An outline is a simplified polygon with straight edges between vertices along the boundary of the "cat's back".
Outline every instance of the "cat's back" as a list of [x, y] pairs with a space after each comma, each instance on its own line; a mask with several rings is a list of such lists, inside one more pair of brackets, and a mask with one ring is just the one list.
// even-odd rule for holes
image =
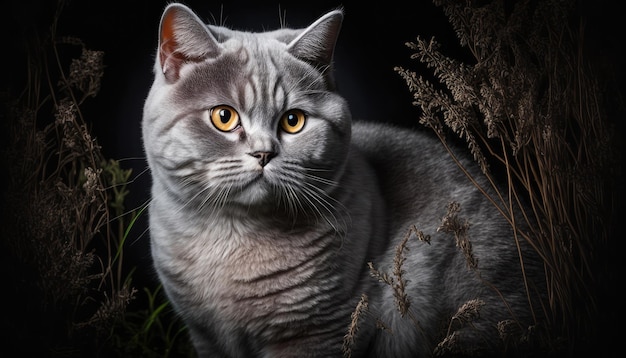
[[[394, 215], [414, 217], [430, 218], [440, 218], [447, 204], [452, 201], [463, 202], [471, 206], [479, 197], [478, 189], [473, 185], [442, 144], [432, 133], [413, 129], [404, 128], [390, 124], [355, 121], [352, 128], [352, 145], [354, 150], [362, 154], [375, 172], [382, 192]], [[474, 177], [480, 177], [478, 167], [463, 153], [456, 153], [457, 159]]]
[[[435, 169], [444, 171], [446, 173], [431, 172], [432, 175], [444, 175], [449, 176], [449, 170], [457, 171], [458, 167], [451, 159], [449, 154], [445, 147], [433, 133], [422, 129], [406, 128], [392, 124], [364, 121], [353, 121], [352, 130], [352, 145], [371, 161], [376, 164], [397, 167], [403, 164], [407, 164], [414, 169], [421, 170]], [[451, 148], [463, 165], [469, 164], [468, 158], [452, 146]]]
[[[479, 298], [484, 305], [481, 314], [485, 319], [471, 326], [496, 337], [495, 327], [498, 321], [506, 320], [510, 309], [523, 322], [531, 322], [521, 272], [518, 268], [520, 260], [513, 231], [504, 216], [486, 196], [495, 197], [494, 189], [467, 152], [450, 144], [448, 148], [454, 152], [454, 158], [433, 133], [389, 125], [354, 121], [352, 135], [352, 149], [363, 157], [376, 177], [377, 188], [385, 203], [385, 213], [383, 217], [386, 222], [387, 253], [374, 261], [375, 266], [390, 273], [395, 264], [396, 249], [411, 227], [430, 237], [428, 244], [414, 240], [408, 243], [408, 252], [403, 267], [409, 277], [406, 289], [413, 305], [420, 308], [415, 313], [421, 328], [431, 332], [437, 332], [437, 323], [442, 316], [450, 316], [469, 299]], [[393, 332], [411, 332], [412, 327], [403, 319], [395, 315], [395, 306], [384, 302], [394, 302], [394, 295], [388, 289], [379, 309], [380, 315], [387, 317]], [[464, 250], [456, 244], [455, 234], [442, 226], [452, 207], [457, 207], [459, 216], [457, 223], [463, 225], [468, 243]], [[523, 251], [528, 278], [541, 288], [541, 271], [535, 257], [524, 242], [518, 242]], [[388, 355], [386, 348], [395, 345], [388, 336], [380, 335], [379, 352], [382, 357]], [[425, 349], [424, 354], [431, 352], [434, 344], [444, 337], [431, 337], [430, 342], [413, 347], [418, 350]], [[471, 330], [464, 339], [470, 344], [478, 339]], [[406, 336], [399, 341], [414, 342], [422, 338]], [[491, 291], [484, 282], [491, 282], [497, 290]], [[480, 270], [479, 276], [472, 270]]]

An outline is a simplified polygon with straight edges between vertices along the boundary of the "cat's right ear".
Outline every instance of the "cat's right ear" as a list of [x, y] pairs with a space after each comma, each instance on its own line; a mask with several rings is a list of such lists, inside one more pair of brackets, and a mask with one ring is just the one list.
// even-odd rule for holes
[[166, 79], [171, 83], [179, 79], [181, 67], [190, 62], [199, 62], [209, 58], [217, 57], [221, 49], [220, 45], [197, 15], [184, 5], [175, 3], [168, 5], [165, 9], [161, 19], [159, 34], [159, 39], [158, 56], [159, 66]]

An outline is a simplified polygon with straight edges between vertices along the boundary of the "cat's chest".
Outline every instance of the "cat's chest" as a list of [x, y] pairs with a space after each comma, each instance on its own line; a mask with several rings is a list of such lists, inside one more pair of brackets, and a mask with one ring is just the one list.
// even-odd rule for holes
[[166, 284], [170, 286], [174, 299], [185, 303], [181, 308], [194, 312], [210, 312], [223, 318], [253, 324], [270, 319], [275, 321], [304, 319], [302, 312], [307, 312], [336, 282], [332, 279], [338, 239], [332, 232], [307, 231], [303, 232], [283, 232], [276, 230], [258, 230], [252, 231], [230, 231], [208, 230], [202, 234], [161, 243], [161, 247], [157, 244], [160, 258], [156, 264]]

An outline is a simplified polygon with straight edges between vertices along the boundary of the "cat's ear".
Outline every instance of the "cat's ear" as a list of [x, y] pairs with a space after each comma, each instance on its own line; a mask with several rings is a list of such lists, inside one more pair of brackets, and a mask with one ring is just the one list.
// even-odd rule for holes
[[311, 64], [316, 67], [325, 70], [331, 66], [335, 46], [343, 19], [343, 10], [334, 10], [321, 17], [288, 44], [288, 50], [291, 54], [300, 59]]
[[217, 57], [221, 49], [220, 45], [209, 31], [202, 21], [187, 7], [181, 4], [170, 4], [165, 9], [161, 19], [159, 34], [159, 39], [158, 58], [161, 70], [168, 81], [175, 81], [179, 78], [180, 70], [186, 63], [193, 62], [199, 62], [208, 58]]

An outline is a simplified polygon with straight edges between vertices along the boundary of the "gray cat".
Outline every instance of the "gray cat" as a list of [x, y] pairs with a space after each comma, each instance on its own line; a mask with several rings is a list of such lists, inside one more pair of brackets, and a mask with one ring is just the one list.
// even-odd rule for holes
[[[522, 279], [518, 249], [510, 224], [468, 179], [438, 141], [425, 134], [381, 124], [352, 121], [347, 102], [335, 90], [331, 61], [343, 17], [341, 9], [329, 12], [305, 29], [282, 29], [256, 34], [205, 24], [185, 5], [169, 4], [162, 15], [153, 84], [144, 106], [143, 139], [153, 182], [150, 215], [151, 247], [155, 268], [171, 302], [186, 323], [199, 357], [335, 357], [344, 355], [385, 357], [426, 356], [462, 348], [466, 352], [502, 351], [503, 347], [496, 324], [515, 321], [523, 331], [533, 323], [525, 286], [533, 283]], [[470, 160], [460, 159], [484, 188], [489, 187]], [[466, 233], [472, 247], [458, 248], [454, 233], [460, 241]], [[441, 223], [448, 207], [447, 223], [458, 227], [447, 230]], [[541, 266], [531, 266], [525, 261], [527, 275]]]

